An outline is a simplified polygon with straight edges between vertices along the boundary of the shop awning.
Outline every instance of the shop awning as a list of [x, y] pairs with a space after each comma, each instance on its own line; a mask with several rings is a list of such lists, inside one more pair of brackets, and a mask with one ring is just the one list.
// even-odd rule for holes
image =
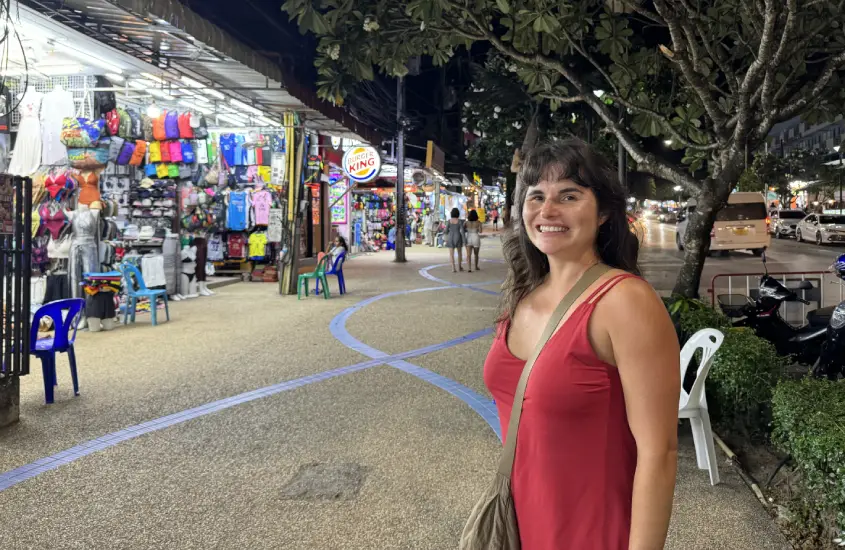
[[185, 75], [203, 85], [269, 113], [280, 114], [294, 110], [304, 115], [307, 127], [323, 133], [376, 144], [381, 142], [381, 136], [343, 110], [318, 99], [315, 92], [296, 82], [284, 72], [282, 67], [243, 44], [221, 29], [175, 0], [19, 0], [23, 4], [75, 30], [157, 67], [166, 74]]

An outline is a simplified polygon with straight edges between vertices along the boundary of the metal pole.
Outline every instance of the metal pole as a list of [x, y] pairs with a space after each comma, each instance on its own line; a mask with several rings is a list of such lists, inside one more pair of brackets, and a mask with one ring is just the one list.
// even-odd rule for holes
[[[624, 189], [628, 190], [627, 173], [627, 153], [620, 139], [618, 142], [618, 176], [620, 183]], [[624, 122], [624, 112], [621, 106], [619, 108], [619, 121], [621, 127]]]
[[398, 134], [396, 155], [397, 165], [396, 193], [396, 215], [395, 226], [396, 230], [395, 251], [395, 262], [405, 262], [405, 206], [404, 183], [404, 159], [405, 155], [404, 146], [404, 127], [403, 123], [404, 113], [404, 79], [399, 76], [397, 84], [397, 118]]
[[839, 156], [838, 177], [839, 189], [838, 206], [840, 214], [844, 212], [843, 208], [842, 199], [842, 184], [843, 154], [840, 149]]

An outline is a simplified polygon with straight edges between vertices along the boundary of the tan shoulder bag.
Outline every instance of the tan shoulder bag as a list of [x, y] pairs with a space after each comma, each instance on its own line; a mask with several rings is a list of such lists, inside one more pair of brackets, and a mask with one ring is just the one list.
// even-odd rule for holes
[[500, 458], [497, 472], [493, 482], [473, 509], [462, 534], [459, 546], [460, 550], [520, 550], [520, 538], [511, 490], [511, 475], [514, 462], [517, 436], [527, 382], [536, 359], [573, 303], [602, 275], [611, 269], [607, 265], [597, 264], [586, 271], [575, 285], [561, 301], [551, 316], [540, 338], [534, 351], [524, 367], [516, 390], [505, 443]]

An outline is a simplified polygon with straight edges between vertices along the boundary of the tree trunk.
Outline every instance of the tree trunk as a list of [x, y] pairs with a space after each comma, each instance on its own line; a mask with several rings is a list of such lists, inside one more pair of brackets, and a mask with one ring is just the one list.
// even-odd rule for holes
[[710, 248], [710, 236], [716, 212], [715, 206], [717, 202], [715, 195], [712, 190], [703, 189], [697, 200], [696, 210], [689, 218], [685, 236], [680, 236], [684, 243], [685, 252], [684, 257], [684, 263], [677, 277], [673, 293], [693, 298], [698, 298], [702, 270]]

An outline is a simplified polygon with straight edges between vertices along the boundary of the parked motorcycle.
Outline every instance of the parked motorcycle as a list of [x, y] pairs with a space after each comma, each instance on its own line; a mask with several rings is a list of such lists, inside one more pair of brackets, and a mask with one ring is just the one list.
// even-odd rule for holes
[[[753, 302], [743, 295], [719, 295], [718, 300], [722, 311], [733, 320], [733, 325], [737, 327], [750, 327], [760, 337], [772, 343], [780, 355], [792, 355], [801, 364], [812, 365], [812, 375], [835, 379], [840, 373], [845, 377], [845, 301], [838, 305], [810, 311], [807, 315], [807, 324], [797, 328], [784, 320], [779, 311], [782, 304], [788, 302], [811, 303], [798, 295], [796, 290], [812, 290], [812, 283], [803, 280], [795, 290], [788, 288], [766, 272], [760, 281], [757, 297]], [[845, 255], [841, 255], [831, 268], [838, 276], [845, 281]], [[762, 258], [765, 267], [765, 253]]]

